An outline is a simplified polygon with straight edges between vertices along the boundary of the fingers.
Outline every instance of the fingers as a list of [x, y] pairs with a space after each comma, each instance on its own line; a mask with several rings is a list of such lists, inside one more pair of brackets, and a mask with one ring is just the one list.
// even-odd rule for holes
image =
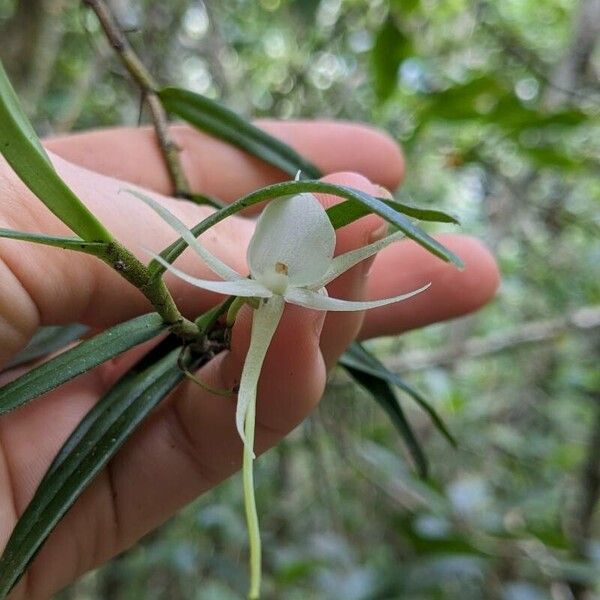
[[[242, 445], [235, 426], [235, 399], [211, 395], [190, 382], [185, 383], [158, 409], [132, 438], [109, 468], [84, 495], [53, 534], [36, 561], [29, 577], [31, 597], [43, 597], [86, 569], [120, 551], [166, 518], [176, 509], [240, 468]], [[288, 305], [269, 349], [259, 381], [256, 440], [257, 453], [266, 450], [307, 416], [321, 396], [325, 385], [326, 371], [320, 345], [325, 313]], [[17, 513], [25, 508], [50, 459], [69, 432], [122, 365], [111, 365], [96, 370], [84, 378], [8, 416], [0, 422], [2, 445], [7, 451]], [[250, 340], [252, 312], [247, 308], [240, 312], [233, 330], [231, 350], [222, 354], [199, 371], [198, 376], [212, 387], [231, 390], [238, 383]], [[339, 251], [359, 246], [379, 222], [377, 217], [370, 217], [340, 233]], [[360, 325], [360, 316], [348, 314], [346, 326], [340, 321], [335, 326], [345, 348]], [[336, 291], [343, 297], [353, 297], [361, 287], [354, 279], [364, 280], [364, 274], [355, 269], [354, 276], [336, 283]], [[354, 174], [343, 174], [332, 180], [368, 189], [368, 182]], [[40, 445], [29, 443], [42, 435], [48, 416], [44, 409], [52, 411], [55, 427]], [[55, 556], [64, 557], [58, 569]], [[334, 345], [328, 351], [333, 361]]]
[[[470, 313], [484, 305], [495, 295], [500, 278], [496, 262], [490, 251], [477, 239], [467, 236], [446, 234], [437, 237], [443, 244], [464, 260], [465, 268], [460, 270], [436, 257], [414, 242], [408, 240], [388, 246], [373, 259], [361, 263], [344, 274], [328, 286], [329, 296], [346, 299], [383, 299], [414, 290], [428, 283], [432, 284], [431, 288], [411, 299], [359, 313], [328, 313], [324, 324], [321, 347], [327, 367], [331, 369], [339, 356], [355, 337], [366, 338], [390, 335]], [[366, 244], [385, 234], [385, 224], [377, 215], [369, 215], [337, 231], [336, 255]], [[381, 195], [381, 191], [363, 177], [354, 173], [341, 173], [323, 178], [324, 180], [354, 187], [368, 193]], [[340, 201], [332, 196], [319, 195], [327, 206]]]
[[[340, 171], [355, 171], [390, 189], [397, 187], [403, 175], [404, 163], [398, 147], [388, 135], [366, 125], [350, 123], [323, 121], [283, 121], [264, 120], [257, 123], [259, 127], [287, 143], [318, 166], [325, 174]], [[152, 129], [146, 128], [118, 128], [94, 131], [50, 139], [44, 143], [51, 150], [69, 161], [94, 171], [142, 186], [164, 194], [171, 194], [172, 187]], [[290, 178], [279, 170], [228, 144], [187, 126], [172, 126], [173, 137], [181, 150], [181, 160], [193, 190], [231, 201], [260, 187]]]
[[[38, 557], [30, 574], [30, 598], [46, 597], [85, 570], [127, 547], [179, 507], [239, 469], [242, 445], [235, 429], [235, 401], [209, 395], [188, 381], [175, 392], [172, 398], [151, 416], [65, 518]], [[386, 297], [430, 280], [434, 283], [426, 294], [388, 308], [369, 311], [362, 330], [363, 338], [400, 331], [474, 310], [491, 297], [498, 283], [498, 270], [489, 252], [478, 241], [462, 236], [443, 236], [442, 241], [465, 260], [466, 268], [461, 272], [431, 256], [410, 242], [395, 245], [385, 250], [372, 266], [368, 297]], [[267, 355], [259, 386], [257, 449], [263, 452], [304, 418], [320, 398], [325, 380], [325, 364], [319, 346], [332, 358], [339, 348], [324, 339], [328, 327], [328, 337], [344, 336], [357, 323], [322, 323], [323, 314], [288, 306]], [[23, 510], [58, 447], [105, 387], [106, 379], [100, 370], [20, 410], [4, 417], [0, 431], [10, 473], [0, 472], [12, 485], [17, 512]], [[231, 352], [221, 355], [198, 372], [201, 378], [214, 387], [230, 388], [238, 382], [250, 335], [250, 311], [244, 309], [236, 322]], [[360, 296], [362, 276], [347, 278], [346, 287], [336, 281], [336, 294], [343, 298]], [[339, 241], [338, 251], [363, 242], [350, 237]], [[52, 411], [53, 427], [47, 430], [48, 410]], [[358, 236], [367, 234], [368, 228], [356, 232]], [[357, 188], [365, 183], [354, 179]]]
[[[55, 531], [30, 570], [27, 598], [45, 598], [82, 572], [118, 553], [168, 517], [177, 509], [240, 468], [242, 445], [235, 427], [235, 400], [208, 394], [190, 382], [184, 382], [177, 391], [142, 427], [78, 502]], [[257, 451], [261, 452], [272, 445], [306, 416], [321, 396], [325, 383], [325, 370], [319, 348], [319, 337], [324, 314], [290, 306], [285, 313], [267, 354], [259, 386], [259, 402], [256, 442]], [[104, 378], [98, 371], [76, 385], [72, 384], [5, 418], [1, 423], [2, 445], [8, 456], [17, 514], [24, 510], [45, 470], [66, 434], [92, 405]], [[234, 328], [231, 351], [219, 357], [200, 370], [198, 376], [214, 387], [230, 389], [238, 382], [249, 341], [251, 315], [249, 310], [242, 310]], [[48, 410], [52, 410], [53, 432], [46, 434]]]
[[[5, 329], [1, 330], [0, 358], [6, 360], [21, 348], [39, 324], [58, 324], [76, 321], [96, 327], [105, 327], [152, 309], [138, 290], [123, 280], [117, 273], [95, 258], [41, 246], [0, 240], [0, 257], [6, 267], [4, 298], [8, 301], [0, 304], [1, 315], [17, 326], [15, 331]], [[97, 175], [58, 159], [56, 163], [62, 176], [117, 238], [146, 261], [142, 247], [161, 250], [178, 237], [165, 222], [139, 200], [121, 192], [126, 184], [111, 178]], [[232, 217], [228, 219], [203, 236], [202, 240], [209, 248], [242, 274], [246, 272], [245, 251], [253, 229], [253, 223], [245, 219]], [[20, 213], [2, 214], [2, 208], [11, 205], [10, 201], [0, 208], [0, 220], [9, 227], [26, 230], [33, 228], [49, 233], [68, 234], [68, 230], [34, 197], [16, 180], [7, 190], [22, 207]], [[220, 299], [217, 295], [203, 292], [169, 275], [167, 279], [177, 304], [186, 315], [194, 316], [214, 305]], [[165, 206], [191, 227], [209, 214], [209, 209], [163, 197], [157, 197]], [[183, 270], [201, 278], [215, 277], [194, 253], [187, 251], [177, 263]], [[21, 307], [19, 315], [12, 314], [15, 306]], [[342, 239], [348, 238], [349, 233], [342, 233]]]
[[[241, 465], [242, 445], [235, 427], [235, 399], [211, 395], [187, 380], [141, 427], [55, 530], [30, 571], [27, 598], [45, 598], [82, 572], [118, 553], [170, 516], [174, 511], [237, 470]], [[288, 306], [268, 352], [260, 379], [256, 447], [259, 453], [271, 446], [304, 418], [321, 397], [325, 383], [325, 370], [319, 348], [319, 337], [324, 314]], [[91, 406], [102, 388], [104, 378], [99, 369], [77, 382], [58, 390], [12, 414], [0, 421], [1, 448], [5, 450], [17, 515], [24, 510], [51, 459], [66, 436]], [[251, 313], [243, 309], [235, 323], [231, 351], [220, 356], [200, 370], [198, 376], [214, 387], [231, 389], [239, 379], [250, 337]], [[51, 410], [53, 431], [46, 431]]]
[[497, 265], [490, 251], [478, 239], [461, 235], [440, 235], [437, 239], [464, 260], [465, 267], [462, 271], [432, 255], [412, 241], [403, 241], [388, 247], [377, 255], [369, 276], [368, 299], [383, 298], [410, 291], [431, 281], [431, 287], [425, 292], [405, 301], [368, 311], [360, 334], [360, 338], [370, 338], [385, 335], [393, 335], [401, 332], [470, 313], [487, 303], [494, 295], [499, 284], [500, 277]]
[[[242, 445], [235, 428], [235, 400], [212, 396], [187, 381], [152, 415], [65, 519], [39, 556], [30, 575], [31, 597], [44, 597], [81, 572], [125, 548], [179, 507], [239, 469]], [[339, 320], [297, 307], [288, 307], [268, 352], [259, 384], [257, 451], [264, 451], [300, 422], [320, 398], [325, 382], [326, 362], [331, 364], [361, 326], [361, 314], [340, 315]], [[413, 327], [473, 309], [489, 298], [497, 283], [497, 271], [489, 253], [471, 239], [451, 235], [442, 240], [465, 260], [467, 267], [461, 274], [409, 242], [386, 249], [374, 263], [367, 295], [383, 298], [432, 280], [431, 296], [424, 295], [384, 310], [371, 311], [362, 332], [365, 337]], [[1, 420], [0, 431], [10, 473], [6, 479], [12, 484], [17, 512], [21, 511], [29, 499], [56, 449], [106, 386], [102, 369]], [[199, 376], [213, 387], [231, 389], [238, 381], [250, 338], [251, 311], [242, 311], [235, 325], [231, 351], [220, 356], [200, 370]], [[339, 231], [337, 253], [362, 245], [378, 232], [379, 218], [371, 216]], [[361, 298], [366, 285], [366, 271], [358, 266], [328, 287], [331, 294], [341, 298]], [[163, 236], [162, 225], [129, 212], [139, 230], [137, 235]], [[369, 191], [369, 183], [355, 174], [340, 174], [333, 180]], [[53, 424], [52, 435], [47, 432], [48, 410], [52, 411]], [[227, 233], [214, 233], [211, 241], [219, 248], [219, 236]], [[118, 301], [109, 294], [112, 310], [118, 309]], [[228, 235], [240, 237], [239, 224]], [[146, 233], [140, 223], [158, 230]], [[112, 188], [105, 181], [100, 193]], [[61, 556], [59, 569], [54, 557]]]

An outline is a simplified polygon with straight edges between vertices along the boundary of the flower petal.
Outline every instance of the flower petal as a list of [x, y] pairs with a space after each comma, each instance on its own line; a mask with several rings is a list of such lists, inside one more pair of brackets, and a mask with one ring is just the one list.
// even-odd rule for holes
[[250, 346], [244, 364], [241, 377], [236, 412], [236, 426], [247, 451], [251, 452], [253, 457], [255, 409], [257, 386], [263, 362], [270, 343], [283, 313], [285, 303], [281, 296], [274, 296], [254, 310]]
[[227, 281], [234, 281], [238, 279], [242, 276], [205, 248], [187, 227], [174, 215], [152, 198], [135, 190], [129, 189], [126, 191], [140, 199], [166, 221], [188, 244], [203, 260], [211, 270], [223, 279]]
[[261, 215], [248, 249], [247, 258], [253, 278], [260, 281], [271, 281], [273, 277], [284, 273], [289, 279], [289, 285], [304, 286], [317, 281], [326, 273], [332, 259], [336, 240], [335, 231], [323, 207], [312, 194], [305, 193], [290, 197], [281, 198], [270, 202]]
[[197, 287], [220, 294], [229, 295], [234, 295], [247, 297], [268, 298], [272, 297], [272, 292], [254, 280], [243, 278], [238, 275], [238, 279], [234, 281], [217, 281], [200, 279], [192, 276], [171, 265], [160, 256], [152, 251], [145, 249], [149, 254], [169, 271], [181, 279]]
[[319, 310], [332, 311], [355, 311], [371, 309], [408, 299], [422, 292], [430, 287], [431, 283], [428, 284], [414, 291], [398, 296], [390, 298], [372, 301], [353, 301], [331, 298], [318, 292], [304, 289], [294, 288], [289, 288], [284, 295], [286, 301], [308, 308]]
[[328, 270], [322, 278], [316, 283], [310, 287], [314, 289], [319, 289], [324, 286], [343, 273], [363, 260], [375, 254], [395, 241], [405, 237], [403, 232], [398, 231], [368, 245], [340, 255], [334, 258]]

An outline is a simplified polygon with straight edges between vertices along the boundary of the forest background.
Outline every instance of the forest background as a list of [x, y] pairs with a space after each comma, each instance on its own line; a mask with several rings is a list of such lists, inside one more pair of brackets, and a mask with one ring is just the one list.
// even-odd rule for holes
[[[504, 279], [496, 301], [473, 316], [371, 344], [382, 360], [430, 401], [459, 442], [454, 450], [407, 397], [399, 396], [429, 460], [429, 480], [420, 480], [399, 436], [384, 414], [340, 373], [335, 373], [321, 406], [305, 424], [257, 463], [257, 491], [266, 549], [267, 598], [373, 600], [563, 600], [600, 598], [600, 528], [594, 516], [600, 490], [600, 181], [598, 177], [600, 156], [600, 0], [509, 0], [501, 2], [454, 0], [283, 0], [187, 1], [118, 0], [110, 3], [136, 50], [157, 80], [193, 89], [249, 117], [332, 118], [369, 122], [388, 131], [405, 150], [408, 172], [399, 197], [458, 215], [462, 231], [479, 236], [496, 253]], [[107, 45], [94, 15], [69, 0], [0, 0], [0, 55], [40, 136], [104, 126], [139, 123], [140, 96]], [[243, 598], [245, 583], [243, 550], [246, 541], [241, 490], [237, 476], [199, 500], [131, 550], [61, 593], [57, 599], [165, 599], [229, 600]]]

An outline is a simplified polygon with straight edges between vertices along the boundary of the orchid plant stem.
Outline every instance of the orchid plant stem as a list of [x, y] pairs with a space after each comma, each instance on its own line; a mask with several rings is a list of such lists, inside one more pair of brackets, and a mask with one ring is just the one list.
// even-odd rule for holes
[[177, 307], [174, 300], [162, 278], [156, 278], [151, 276], [146, 266], [126, 248], [114, 240], [100, 251], [94, 254], [106, 263], [125, 279], [139, 289], [151, 303], [155, 309], [169, 326], [172, 333], [186, 340], [197, 340], [201, 333], [197, 325], [183, 316]]

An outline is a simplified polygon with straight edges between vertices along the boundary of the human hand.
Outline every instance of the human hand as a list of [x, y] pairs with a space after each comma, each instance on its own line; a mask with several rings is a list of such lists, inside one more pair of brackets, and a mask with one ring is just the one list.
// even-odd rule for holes
[[[150, 416], [58, 526], [11, 597], [31, 600], [46, 598], [85, 571], [126, 548], [184, 504], [239, 469], [243, 449], [235, 428], [235, 401], [209, 395], [191, 383], [184, 383]], [[493, 259], [480, 243], [466, 236], [443, 236], [442, 242], [464, 260], [467, 269], [460, 272], [409, 241], [392, 245], [375, 258], [368, 279], [366, 265], [358, 265], [328, 286], [333, 296], [340, 298], [384, 298], [433, 282], [431, 289], [413, 299], [367, 312], [325, 314], [288, 306], [267, 356], [260, 381], [256, 445], [257, 453], [268, 449], [307, 415], [322, 395], [327, 370], [356, 335], [363, 338], [396, 333], [469, 312], [486, 302], [494, 293], [499, 278]], [[0, 365], [18, 353], [38, 326], [78, 321], [100, 329], [151, 309], [141, 294], [98, 260], [56, 249], [3, 240], [0, 244]], [[142, 129], [117, 129], [52, 139], [46, 147], [69, 161], [54, 159], [60, 174], [116, 237], [134, 251], [142, 245], [160, 250], [175, 238], [169, 227], [141, 203], [119, 191], [133, 183], [168, 194], [168, 177], [150, 131]], [[135, 349], [0, 420], [0, 543], [4, 544], [59, 447], [86, 412], [142, 351]], [[392, 142], [382, 135], [361, 126], [327, 123], [290, 123], [262, 122], [261, 126], [291, 144], [329, 174], [327, 180], [378, 193], [366, 178], [389, 189], [397, 186], [403, 174], [402, 159]], [[195, 190], [229, 200], [282, 178], [281, 174], [233, 148], [182, 126], [173, 131], [182, 151], [181, 158]], [[60, 234], [69, 232], [1, 163], [0, 168], [0, 222], [6, 227]], [[214, 387], [232, 388], [240, 374], [249, 341], [251, 314], [242, 310], [234, 328], [231, 348], [201, 369], [201, 378]], [[207, 247], [237, 269], [244, 269], [245, 249], [253, 229], [253, 221], [236, 216], [221, 223], [202, 238]], [[218, 297], [166, 277], [174, 297], [184, 314], [192, 317], [213, 305]], [[382, 222], [371, 215], [338, 231], [337, 254], [365, 244]], [[200, 221], [210, 210], [166, 197], [157, 198], [189, 225]], [[211, 273], [189, 252], [179, 259], [184, 271], [210, 279]], [[1, 376], [7, 379], [17, 374], [9, 371]]]

